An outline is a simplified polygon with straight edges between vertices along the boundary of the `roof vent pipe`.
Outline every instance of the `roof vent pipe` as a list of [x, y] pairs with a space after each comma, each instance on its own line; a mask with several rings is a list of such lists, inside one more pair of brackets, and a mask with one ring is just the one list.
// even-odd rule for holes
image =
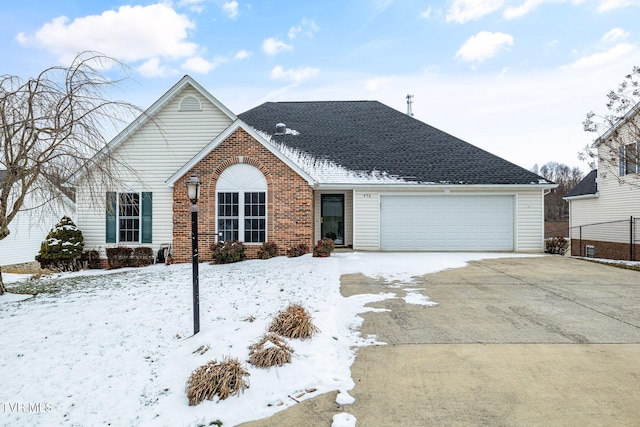
[[415, 116], [414, 115], [412, 111], [412, 109], [413, 99], [414, 95], [409, 94], [406, 96], [407, 102], [407, 115], [411, 117]]
[[275, 135], [282, 135], [286, 134], [286, 125], [283, 123], [277, 123], [275, 129]]

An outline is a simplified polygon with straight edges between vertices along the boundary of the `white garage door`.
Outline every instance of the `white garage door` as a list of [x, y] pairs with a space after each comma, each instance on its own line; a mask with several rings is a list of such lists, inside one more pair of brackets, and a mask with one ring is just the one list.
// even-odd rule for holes
[[451, 195], [433, 196], [416, 195], [408, 196], [382, 195], [380, 224], [381, 248], [387, 250], [475, 251], [512, 251], [514, 247], [514, 196], [455, 196]]

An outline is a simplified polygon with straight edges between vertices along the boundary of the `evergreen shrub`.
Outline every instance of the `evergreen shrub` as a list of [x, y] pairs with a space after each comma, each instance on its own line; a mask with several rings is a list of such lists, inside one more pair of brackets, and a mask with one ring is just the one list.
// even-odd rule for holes
[[287, 250], [287, 256], [290, 257], [298, 257], [303, 255], [309, 253], [310, 249], [308, 245], [304, 243], [299, 243], [297, 244], [292, 246], [288, 249]]
[[313, 253], [313, 257], [329, 257], [332, 252], [334, 251], [335, 247], [334, 241], [329, 238], [325, 237], [319, 240], [314, 248]]
[[40, 264], [42, 268], [48, 268], [63, 271], [78, 271], [82, 266], [80, 259], [84, 246], [83, 234], [68, 216], [64, 216], [50, 231], [45, 240], [41, 243], [41, 247], [36, 259]]
[[239, 241], [230, 241], [220, 242], [212, 244], [211, 248], [213, 255], [213, 261], [218, 264], [225, 264], [238, 262], [246, 259], [245, 248], [244, 244]]
[[259, 259], [268, 259], [279, 256], [279, 249], [276, 243], [269, 241], [271, 242], [266, 242], [262, 244], [261, 248], [258, 250], [257, 255]]
[[545, 253], [564, 255], [568, 248], [569, 244], [568, 240], [564, 237], [558, 236], [545, 240]]

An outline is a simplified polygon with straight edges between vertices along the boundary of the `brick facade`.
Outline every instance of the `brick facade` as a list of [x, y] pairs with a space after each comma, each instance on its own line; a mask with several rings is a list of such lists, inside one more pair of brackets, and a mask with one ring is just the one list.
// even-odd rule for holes
[[[634, 244], [632, 249], [629, 243], [622, 243], [601, 241], [589, 240], [571, 239], [571, 256], [586, 256], [585, 250], [585, 246], [590, 245], [594, 247], [594, 257], [597, 258], [617, 260], [627, 260], [640, 261], [640, 244]], [[633, 254], [629, 253], [633, 248]]]
[[[187, 262], [191, 260], [191, 204], [186, 195], [186, 182], [193, 171], [200, 180], [201, 184], [200, 191], [198, 223], [199, 257], [202, 262], [212, 260], [210, 245], [215, 242], [216, 224], [216, 185], [218, 177], [227, 168], [235, 164], [244, 163], [254, 166], [262, 172], [267, 182], [267, 240], [275, 242], [283, 254], [292, 244], [305, 243], [311, 246], [313, 242], [313, 190], [306, 180], [299, 175], [242, 129], [238, 128], [190, 171], [178, 180], [173, 187], [173, 233], [172, 254], [175, 262]], [[255, 258], [261, 244], [246, 244], [248, 258]]]

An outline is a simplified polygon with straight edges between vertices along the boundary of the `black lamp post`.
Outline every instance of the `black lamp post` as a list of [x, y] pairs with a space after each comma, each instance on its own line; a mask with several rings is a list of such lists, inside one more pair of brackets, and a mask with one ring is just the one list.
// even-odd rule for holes
[[193, 303], [194, 325], [194, 335], [198, 333], [200, 329], [199, 308], [199, 273], [198, 266], [199, 262], [198, 245], [198, 232], [197, 228], [198, 212], [197, 201], [199, 197], [199, 192], [200, 182], [194, 173], [192, 173], [186, 184], [188, 197], [192, 204], [191, 209], [191, 225], [192, 231], [191, 235], [192, 245], [192, 269], [193, 291]]

